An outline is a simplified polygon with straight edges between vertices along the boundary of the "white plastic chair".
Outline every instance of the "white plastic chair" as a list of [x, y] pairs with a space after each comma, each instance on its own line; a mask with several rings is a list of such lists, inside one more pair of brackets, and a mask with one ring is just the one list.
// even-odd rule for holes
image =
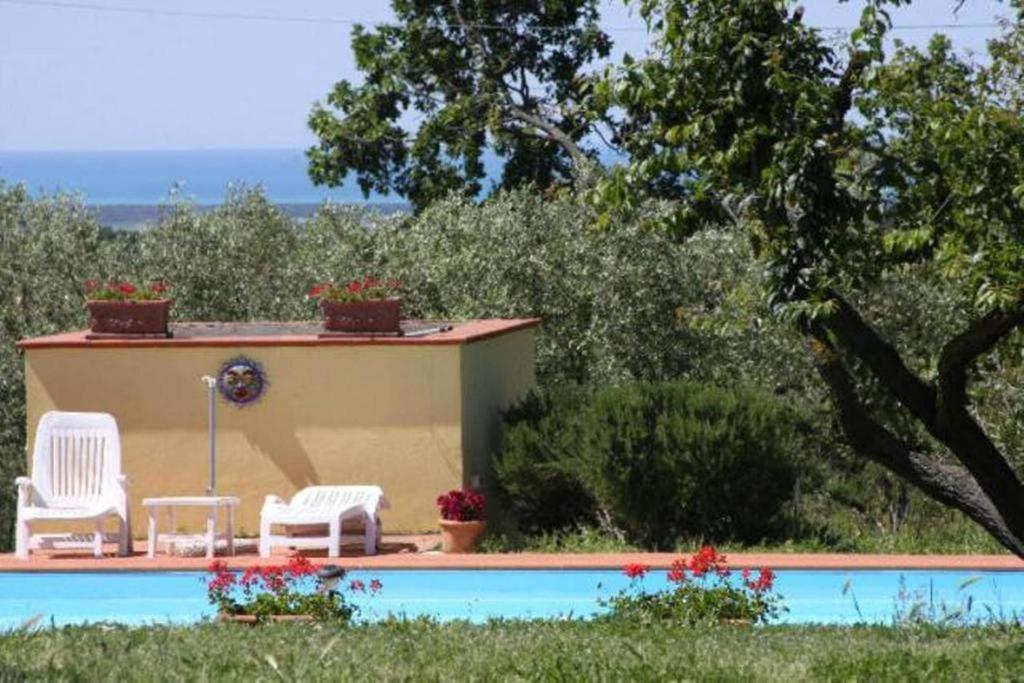
[[[375, 554], [380, 541], [381, 529], [378, 513], [380, 509], [387, 509], [388, 505], [380, 486], [313, 486], [300, 489], [288, 503], [276, 495], [268, 495], [261, 512], [260, 539], [260, 557], [269, 557], [273, 546], [286, 546], [296, 548], [326, 548], [330, 557], [338, 557], [342, 543], [347, 539], [341, 533], [343, 521], [362, 518], [364, 525], [364, 550], [367, 555]], [[273, 525], [296, 526], [327, 526], [327, 536], [303, 536], [275, 535], [271, 533]]]
[[[37, 427], [33, 452], [32, 477], [17, 477], [16, 540], [16, 558], [28, 559], [30, 548], [91, 548], [95, 557], [102, 557], [103, 523], [107, 517], [115, 517], [120, 525], [117, 536], [120, 556], [128, 556], [131, 551], [131, 532], [127, 491], [127, 478], [121, 473], [121, 451], [118, 427], [113, 416], [105, 413], [63, 412], [51, 411], [43, 415]], [[95, 520], [95, 531], [84, 539], [78, 534], [30, 534], [30, 523], [43, 520], [76, 521]]]

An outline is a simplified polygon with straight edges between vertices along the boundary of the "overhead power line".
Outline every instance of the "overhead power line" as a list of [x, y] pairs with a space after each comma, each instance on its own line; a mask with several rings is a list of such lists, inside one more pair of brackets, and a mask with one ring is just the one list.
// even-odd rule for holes
[[[387, 21], [362, 21], [344, 18], [226, 12], [212, 12], [111, 5], [70, 0], [0, 0], [0, 4], [42, 8], [67, 9], [126, 14], [185, 18], [218, 19], [325, 25], [355, 26], [360, 25], [378, 27], [396, 25]], [[997, 22], [980, 23], [896, 24], [891, 29], [901, 31], [932, 30], [982, 30], [998, 28], [1002, 25]], [[466, 24], [476, 30], [527, 32], [559, 31], [573, 28], [573, 25], [524, 26], [478, 23]], [[646, 28], [639, 26], [606, 26], [601, 29], [608, 33], [625, 32], [646, 32]], [[855, 29], [851, 26], [818, 26], [820, 30], [835, 32], [848, 32]]]

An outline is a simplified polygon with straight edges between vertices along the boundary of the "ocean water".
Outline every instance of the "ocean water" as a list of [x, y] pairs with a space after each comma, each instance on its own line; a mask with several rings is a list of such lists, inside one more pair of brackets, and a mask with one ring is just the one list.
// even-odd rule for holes
[[304, 151], [300, 149], [226, 150], [0, 152], [0, 180], [8, 184], [23, 184], [33, 195], [48, 194], [60, 191], [78, 194], [86, 204], [94, 208], [100, 224], [115, 229], [133, 230], [158, 221], [161, 205], [166, 205], [174, 195], [199, 206], [201, 210], [221, 204], [231, 186], [261, 187], [269, 199], [290, 216], [300, 218], [311, 216], [324, 201], [360, 205], [387, 213], [408, 210], [408, 204], [399, 196], [375, 193], [365, 198], [353, 179], [336, 188], [316, 186], [309, 179]]
[[0, 179], [9, 184], [22, 183], [33, 193], [48, 193], [60, 190], [81, 194], [87, 204], [97, 206], [133, 205], [140, 206], [161, 204], [169, 200], [175, 188], [182, 197], [201, 205], [212, 205], [221, 203], [230, 184], [260, 185], [272, 201], [281, 204], [318, 204], [326, 200], [344, 203], [399, 203], [400, 198], [376, 194], [364, 198], [354, 181], [337, 188], [316, 187], [309, 179], [304, 151], [300, 149], [276, 149], [271, 150], [215, 150], [52, 152], [0, 152]]
[[[219, 149], [215, 150], [0, 152], [0, 181], [9, 184], [23, 184], [33, 195], [48, 194], [60, 191], [78, 194], [87, 205], [95, 208], [101, 224], [119, 229], [132, 229], [158, 220], [160, 205], [166, 205], [174, 195], [202, 207], [212, 207], [222, 203], [230, 186], [261, 187], [269, 199], [291, 216], [300, 218], [312, 215], [323, 202], [363, 205], [386, 213], [409, 210], [409, 204], [397, 195], [374, 193], [364, 196], [353, 178], [348, 180], [340, 187], [332, 188], [313, 185], [307, 173], [307, 161], [303, 149]], [[487, 193], [500, 177], [504, 161], [492, 151], [484, 151], [483, 160], [486, 176], [483, 180], [481, 196]], [[618, 163], [622, 158], [607, 150], [601, 150], [599, 158], [603, 164]]]

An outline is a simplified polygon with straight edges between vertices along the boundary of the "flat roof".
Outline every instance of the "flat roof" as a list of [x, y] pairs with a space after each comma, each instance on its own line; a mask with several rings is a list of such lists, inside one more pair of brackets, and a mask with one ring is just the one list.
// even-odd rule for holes
[[20, 340], [17, 345], [24, 349], [81, 348], [225, 347], [256, 346], [385, 345], [453, 345], [466, 344], [536, 326], [541, 322], [538, 318], [519, 319], [491, 319], [464, 321], [435, 321], [403, 320], [403, 335], [363, 333], [325, 333], [320, 323], [311, 321], [279, 322], [178, 322], [170, 324], [171, 337], [165, 338], [93, 335], [87, 329]]

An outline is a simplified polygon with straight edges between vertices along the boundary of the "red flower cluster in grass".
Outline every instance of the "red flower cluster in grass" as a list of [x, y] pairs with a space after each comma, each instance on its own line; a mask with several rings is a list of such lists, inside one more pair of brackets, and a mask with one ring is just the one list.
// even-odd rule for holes
[[[237, 584], [249, 593], [260, 587], [271, 592], [278, 593], [291, 589], [295, 583], [304, 578], [317, 575], [317, 568], [305, 556], [295, 556], [290, 559], [286, 565], [264, 566], [251, 566], [245, 569], [240, 578], [236, 578], [235, 573], [228, 569], [227, 563], [222, 560], [214, 560], [207, 569], [213, 575], [207, 583], [209, 592], [225, 593]], [[361, 580], [353, 580], [348, 587], [354, 591], [365, 592], [366, 586]], [[370, 592], [377, 593], [382, 589], [382, 583], [376, 578], [369, 583]]]
[[362, 301], [389, 298], [402, 287], [402, 283], [397, 279], [380, 280], [369, 276], [361, 280], [354, 280], [341, 287], [331, 282], [323, 282], [314, 284], [307, 295], [313, 299], [324, 299], [342, 301]]
[[681, 557], [673, 562], [667, 575], [669, 581], [675, 583], [685, 583], [688, 579], [687, 571], [694, 578], [700, 578], [713, 574], [723, 579], [730, 575], [725, 556], [718, 553], [716, 549], [710, 546], [704, 546], [687, 561]]
[[775, 576], [773, 570], [768, 567], [762, 567], [759, 571], [759, 576], [755, 579], [751, 579], [751, 570], [746, 568], [741, 573], [744, 585], [753, 592], [758, 593], [765, 593], [773, 590]]
[[650, 568], [648, 565], [637, 563], [631, 563], [624, 566], [623, 571], [626, 576], [631, 579], [635, 579], [642, 578], [646, 575]]
[[[352, 592], [358, 592], [365, 593], [367, 588], [367, 584], [361, 580], [355, 579], [349, 583], [349, 590]], [[382, 588], [382, 584], [380, 580], [375, 578], [370, 581], [369, 586], [370, 592], [374, 594], [379, 592]]]
[[680, 559], [673, 562], [667, 575], [668, 581], [675, 583], [682, 583], [686, 581], [687, 577], [686, 573], [687, 569], [687, 565], [685, 561]]
[[111, 300], [134, 301], [158, 299], [169, 290], [169, 284], [162, 280], [153, 282], [147, 287], [140, 287], [129, 281], [113, 281], [103, 284], [96, 280], [86, 280], [84, 284], [86, 299], [91, 300]]
[[208, 571], [213, 575], [208, 582], [208, 591], [212, 593], [216, 592], [221, 593], [228, 591], [235, 583], [235, 574], [229, 570], [226, 563], [222, 560], [216, 560], [209, 565]]
[[441, 513], [442, 520], [450, 521], [470, 521], [482, 519], [485, 503], [485, 496], [471, 488], [461, 490], [453, 490], [439, 496], [436, 501]]
[[208, 570], [213, 576], [208, 583], [208, 591], [213, 592], [226, 592], [237, 583], [248, 593], [261, 586], [267, 590], [278, 593], [290, 588], [295, 582], [307, 576], [315, 575], [317, 569], [306, 557], [298, 556], [290, 559], [286, 566], [250, 566], [243, 573], [240, 579], [236, 579], [235, 574], [227, 568], [227, 564], [222, 560], [216, 560], [210, 564]]
[[[679, 584], [686, 583], [691, 575], [694, 579], [712, 575], [724, 579], [730, 576], [731, 572], [726, 563], [726, 557], [718, 552], [712, 546], [704, 546], [688, 560], [682, 558], [675, 560], [672, 564], [667, 574], [668, 581]], [[746, 588], [756, 593], [767, 593], [773, 589], [775, 576], [773, 570], [768, 567], [763, 567], [756, 578], [752, 578], [752, 571], [746, 567], [741, 573], [743, 584]], [[629, 576], [629, 568], [637, 565], [626, 565], [626, 571]]]
[[706, 574], [713, 573], [721, 577], [727, 577], [731, 573], [727, 566], [725, 556], [718, 553], [714, 547], [710, 546], [703, 546], [695, 555], [691, 557], [689, 567], [694, 577], [700, 578]]

